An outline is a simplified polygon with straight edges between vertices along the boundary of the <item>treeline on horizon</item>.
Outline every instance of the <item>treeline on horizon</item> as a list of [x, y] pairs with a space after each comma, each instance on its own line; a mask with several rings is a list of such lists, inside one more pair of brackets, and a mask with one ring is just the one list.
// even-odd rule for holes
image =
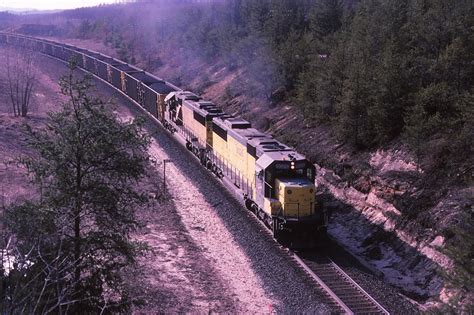
[[229, 70], [244, 69], [243, 86], [233, 94], [260, 95], [269, 102], [275, 102], [274, 95], [283, 95], [283, 101], [289, 102], [302, 111], [308, 124], [327, 124], [340, 139], [358, 149], [364, 149], [382, 146], [402, 137], [420, 158], [435, 149], [437, 163], [441, 166], [449, 161], [456, 165], [472, 156], [473, 139], [474, 17], [473, 2], [468, 0], [407, 0], [393, 1], [371, 0], [258, 0], [227, 0], [223, 1], [141, 1], [123, 6], [106, 6], [68, 11], [61, 13], [74, 21], [80, 20], [69, 34], [82, 38], [99, 38], [118, 51], [121, 57], [131, 63], [147, 60], [152, 69], [161, 65], [154, 52], [174, 42], [177, 53], [200, 58], [211, 64], [225, 64]]

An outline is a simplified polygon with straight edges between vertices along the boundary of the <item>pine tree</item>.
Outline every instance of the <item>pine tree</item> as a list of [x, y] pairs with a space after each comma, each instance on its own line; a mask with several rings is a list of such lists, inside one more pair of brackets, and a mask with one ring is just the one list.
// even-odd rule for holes
[[452, 270], [442, 273], [447, 283], [447, 286], [455, 290], [456, 293], [452, 296], [447, 304], [440, 309], [441, 313], [466, 314], [474, 314], [474, 263], [474, 228], [472, 224], [474, 213], [474, 209], [470, 208], [463, 216], [463, 223], [460, 224], [461, 227], [456, 228], [454, 232], [455, 234], [454, 239], [450, 241], [445, 250], [446, 254], [453, 260], [453, 266]]
[[71, 72], [60, 80], [61, 92], [69, 98], [59, 112], [50, 114], [45, 128], [39, 130], [27, 129], [30, 147], [36, 151], [35, 156], [22, 158], [21, 162], [27, 169], [40, 188], [41, 197], [10, 208], [7, 212], [8, 227], [17, 239], [18, 260], [24, 262], [23, 267], [19, 266], [3, 279], [8, 285], [2, 296], [3, 309], [13, 313], [42, 313], [47, 311], [61, 314], [67, 310], [73, 313], [98, 313], [102, 310], [113, 312], [128, 310], [131, 302], [122, 274], [124, 269], [132, 266], [143, 249], [142, 244], [130, 240], [130, 235], [138, 226], [134, 208], [148, 200], [137, 184], [145, 175], [145, 170], [149, 163], [148, 147], [150, 139], [142, 133], [140, 121], [134, 121], [125, 123], [119, 122], [109, 106], [99, 99], [90, 96], [90, 81], [89, 77], [77, 78], [74, 74], [74, 65], [71, 65]]
[[312, 31], [315, 35], [318, 40], [323, 41], [325, 37], [329, 36], [337, 31], [342, 27], [343, 21], [344, 10], [343, 1], [339, 0], [321, 0], [323, 1], [318, 1], [311, 11], [309, 16], [311, 28]]

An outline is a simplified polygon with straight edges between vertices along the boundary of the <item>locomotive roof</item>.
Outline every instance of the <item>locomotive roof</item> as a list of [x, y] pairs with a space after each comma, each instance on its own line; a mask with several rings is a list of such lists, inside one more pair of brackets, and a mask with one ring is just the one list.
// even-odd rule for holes
[[178, 90], [174, 89], [174, 91], [170, 93], [166, 96], [165, 101], [166, 102], [174, 97], [183, 100], [187, 100], [198, 101], [202, 99], [201, 97], [191, 92], [187, 91]]
[[257, 149], [258, 150], [264, 152], [268, 152], [287, 151], [293, 151], [293, 149], [278, 141], [274, 139], [270, 140], [272, 141], [263, 141], [258, 144]]
[[189, 100], [196, 101], [201, 100], [201, 97], [196, 94], [193, 93], [188, 91], [182, 91], [178, 92], [177, 92], [176, 96], [184, 100]]
[[234, 129], [244, 129], [251, 128], [251, 123], [247, 121], [240, 117], [232, 117], [224, 120], [225, 125], [229, 128]]
[[222, 115], [223, 113], [221, 109], [217, 107], [214, 103], [207, 101], [201, 101], [185, 100], [184, 99], [183, 104], [184, 105], [191, 109], [195, 112], [199, 113], [202, 116], [207, 117], [211, 116], [212, 117], [217, 117]]
[[253, 138], [260, 137], [266, 137], [266, 134], [254, 128], [248, 128], [246, 129], [228, 129], [228, 133], [234, 137], [237, 140], [243, 144], [246, 145], [249, 140]]
[[264, 169], [270, 166], [273, 162], [278, 161], [306, 161], [306, 158], [292, 149], [290, 149], [286, 151], [279, 151], [265, 152], [259, 157], [257, 161], [257, 165]]
[[268, 144], [277, 142], [273, 139], [273, 137], [267, 134], [263, 133], [261, 133], [265, 136], [259, 137], [254, 137], [248, 140], [248, 144], [255, 148], [262, 144]]
[[212, 114], [213, 113], [219, 113], [222, 115], [223, 113], [221, 109], [216, 105], [213, 102], [201, 100], [199, 101], [194, 102], [196, 107], [199, 109], [204, 110]]
[[217, 118], [215, 121], [219, 126], [225, 130], [241, 129], [244, 130], [250, 128], [251, 128], [251, 123], [247, 121], [240, 117], [235, 117], [232, 115], [226, 114], [221, 117]]

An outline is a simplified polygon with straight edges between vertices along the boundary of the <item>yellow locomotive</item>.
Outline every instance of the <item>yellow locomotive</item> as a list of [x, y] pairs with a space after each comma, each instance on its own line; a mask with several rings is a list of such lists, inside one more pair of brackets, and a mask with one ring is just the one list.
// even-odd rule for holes
[[239, 117], [235, 117], [225, 114], [211, 102], [204, 101], [198, 96], [190, 92], [178, 91], [169, 93], [165, 100], [165, 116], [174, 129], [182, 133], [186, 141], [186, 147], [198, 157], [203, 165], [220, 177], [230, 181], [242, 191], [246, 207], [253, 212], [272, 229], [275, 238], [282, 242], [296, 243], [302, 240], [306, 246], [315, 241], [315, 236], [324, 235], [326, 231], [326, 216], [315, 200], [315, 167], [302, 155], [268, 135], [253, 128], [249, 122]]

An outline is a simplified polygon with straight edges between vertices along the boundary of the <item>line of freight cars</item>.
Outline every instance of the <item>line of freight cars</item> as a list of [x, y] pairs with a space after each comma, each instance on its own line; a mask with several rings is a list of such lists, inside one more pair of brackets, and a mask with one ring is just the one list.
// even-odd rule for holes
[[77, 65], [102, 79], [132, 99], [160, 121], [166, 129], [172, 133], [177, 132], [186, 142], [186, 147], [198, 157], [203, 165], [218, 177], [230, 182], [241, 191], [247, 208], [256, 214], [273, 232], [275, 238], [286, 245], [294, 247], [312, 247], [325, 237], [327, 220], [322, 208], [315, 201], [315, 168], [305, 157], [270, 136], [251, 127], [250, 123], [240, 118], [225, 114], [215, 104], [204, 100], [197, 95], [183, 90], [142, 70], [116, 59], [95, 52], [56, 42], [14, 34], [0, 33], [0, 42], [30, 49], [55, 57], [64, 61], [75, 60]]

